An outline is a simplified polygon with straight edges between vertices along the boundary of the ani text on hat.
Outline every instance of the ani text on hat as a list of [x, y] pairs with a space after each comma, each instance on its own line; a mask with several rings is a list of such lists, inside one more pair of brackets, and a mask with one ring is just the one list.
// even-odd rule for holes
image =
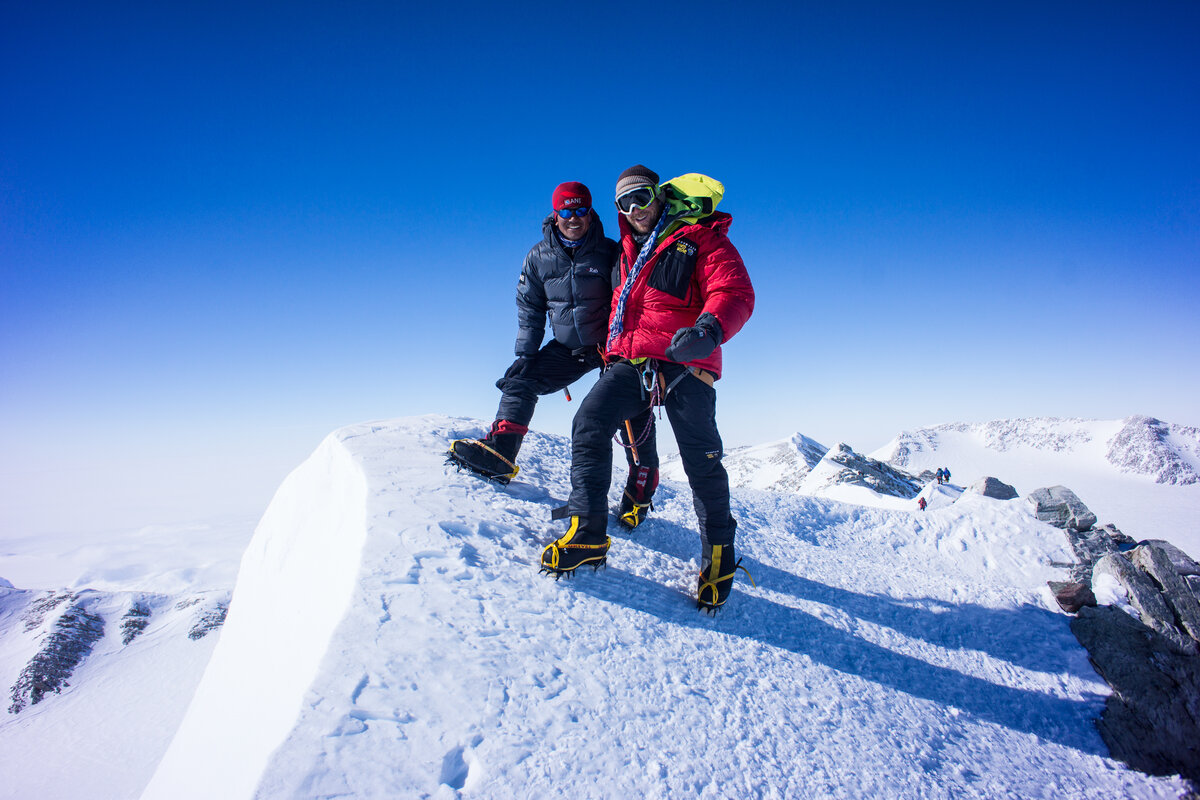
[[554, 191], [552, 197], [552, 209], [556, 211], [566, 209], [580, 207], [592, 207], [590, 190], [583, 184], [575, 181], [561, 183]]

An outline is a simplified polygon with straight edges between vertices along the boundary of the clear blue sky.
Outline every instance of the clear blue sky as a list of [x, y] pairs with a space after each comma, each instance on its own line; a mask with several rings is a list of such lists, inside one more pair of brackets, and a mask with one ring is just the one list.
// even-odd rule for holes
[[[491, 419], [499, 395], [491, 384], [512, 358], [515, 279], [558, 182], [578, 179], [591, 186], [609, 232], [617, 228], [610, 190], [621, 169], [640, 161], [667, 177], [696, 170], [724, 180], [734, 239], [759, 292], [756, 315], [728, 346], [718, 414], [728, 446], [780, 439], [795, 432], [869, 451], [916, 425], [1025, 416], [1123, 417], [1137, 412], [1200, 425], [1200, 4], [1189, 2], [1128, 3], [448, 4], [441, 10], [400, 4], [6, 3], [0, 11], [0, 297], [1, 526], [22, 525], [48, 496], [77, 509], [80, 519], [146, 523], [172, 515], [261, 508], [281, 478], [334, 427], [362, 420], [438, 412]], [[533, 427], [566, 434], [574, 408], [558, 397], [543, 400]]]

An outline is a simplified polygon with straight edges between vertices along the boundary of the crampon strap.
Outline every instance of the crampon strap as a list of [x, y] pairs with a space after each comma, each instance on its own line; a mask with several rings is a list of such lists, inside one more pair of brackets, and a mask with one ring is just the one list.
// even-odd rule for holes
[[756, 584], [750, 572], [742, 564], [742, 559], [739, 558], [730, 573], [701, 583], [697, 593], [699, 602], [704, 603], [703, 595], [706, 588], [711, 592], [713, 602], [706, 605], [714, 605], [718, 597], [717, 584], [732, 580], [739, 569], [746, 574], [756, 589]]
[[464, 439], [453, 440], [451, 447], [451, 452], [453, 452], [453, 447], [460, 442], [468, 442], [477, 445], [495, 456], [510, 467], [513, 470], [505, 475], [499, 475], [496, 477], [506, 477], [511, 480], [519, 473], [519, 468], [515, 463], [504, 456], [488, 445], [484, 441], [477, 439]]

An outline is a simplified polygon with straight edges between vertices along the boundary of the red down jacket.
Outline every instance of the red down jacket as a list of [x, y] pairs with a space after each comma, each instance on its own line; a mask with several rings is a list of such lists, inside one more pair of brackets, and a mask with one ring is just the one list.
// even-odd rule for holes
[[[718, 319], [726, 342], [739, 331], [752, 314], [755, 298], [753, 288], [740, 254], [726, 236], [733, 218], [725, 212], [716, 212], [692, 224], [688, 224], [669, 234], [660, 242], [639, 274], [626, 302], [623, 330], [607, 344], [608, 356], [630, 359], [645, 357], [666, 360], [665, 351], [678, 329], [692, 326], [702, 313], [709, 312]], [[621, 252], [619, 263], [619, 281], [615, 279], [611, 314], [615, 314], [619, 295], [630, 268], [637, 258], [638, 248], [627, 219], [620, 214]], [[719, 346], [709, 357], [691, 364], [720, 376], [722, 365], [721, 350]]]

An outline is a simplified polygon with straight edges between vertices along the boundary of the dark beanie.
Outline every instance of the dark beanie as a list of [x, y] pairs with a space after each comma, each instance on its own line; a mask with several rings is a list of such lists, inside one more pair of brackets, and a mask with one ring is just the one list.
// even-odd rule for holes
[[581, 207], [591, 207], [592, 203], [590, 192], [586, 186], [579, 182], [570, 181], [560, 184], [554, 191], [552, 195], [552, 209], [556, 211], [568, 208]]
[[659, 175], [648, 168], [640, 164], [631, 167], [622, 172], [617, 181], [615, 197], [619, 197], [629, 191], [644, 186], [656, 186], [659, 182]]

